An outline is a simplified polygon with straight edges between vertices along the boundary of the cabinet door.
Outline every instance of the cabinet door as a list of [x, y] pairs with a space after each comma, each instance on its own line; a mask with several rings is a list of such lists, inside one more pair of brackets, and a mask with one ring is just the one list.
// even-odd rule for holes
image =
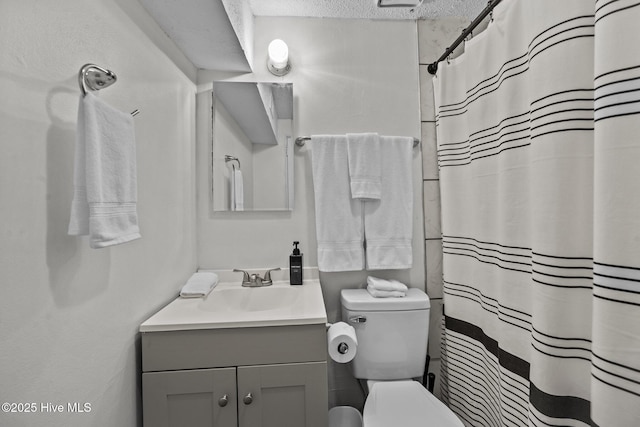
[[304, 363], [239, 367], [237, 372], [238, 380], [238, 405], [239, 427], [326, 427], [328, 422], [328, 399], [327, 372], [326, 361], [315, 363]]
[[237, 413], [236, 368], [225, 368], [223, 369], [210, 369], [143, 373], [142, 378], [143, 406], [143, 427], [237, 427]]

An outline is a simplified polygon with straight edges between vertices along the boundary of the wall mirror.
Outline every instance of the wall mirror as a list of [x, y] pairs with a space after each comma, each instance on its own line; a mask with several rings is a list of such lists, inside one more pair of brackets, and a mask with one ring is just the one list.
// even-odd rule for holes
[[226, 81], [214, 81], [212, 100], [212, 190], [214, 211], [289, 211], [293, 209], [294, 200], [293, 177], [293, 87], [291, 83], [273, 83]]

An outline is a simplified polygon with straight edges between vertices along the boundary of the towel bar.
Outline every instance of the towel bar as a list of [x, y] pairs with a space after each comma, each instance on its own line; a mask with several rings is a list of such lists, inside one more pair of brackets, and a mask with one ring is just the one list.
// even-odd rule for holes
[[[295, 140], [295, 144], [300, 147], [302, 147], [305, 145], [306, 141], [310, 141], [312, 137], [305, 136], [303, 137], [297, 137]], [[414, 148], [418, 146], [420, 144], [420, 140], [414, 137], [413, 142], [413, 146]]]
[[105, 69], [94, 64], [87, 63], [81, 67], [78, 77], [79, 85], [83, 95], [86, 95], [88, 91], [87, 89], [96, 90], [96, 91], [114, 84], [117, 80], [117, 76], [111, 70]]
[[[225, 162], [232, 162], [234, 161], [238, 163], [238, 169], [242, 169], [241, 168], [240, 162], [238, 158], [230, 155], [225, 155]], [[235, 165], [232, 164], [232, 166], [235, 170]]]
[[[81, 67], [78, 76], [78, 82], [83, 95], [84, 96], [88, 93], [88, 89], [96, 91], [110, 86], [117, 81], [117, 77], [115, 73], [110, 70], [103, 68], [91, 63], [87, 63]], [[135, 117], [141, 110], [136, 109], [129, 114]]]

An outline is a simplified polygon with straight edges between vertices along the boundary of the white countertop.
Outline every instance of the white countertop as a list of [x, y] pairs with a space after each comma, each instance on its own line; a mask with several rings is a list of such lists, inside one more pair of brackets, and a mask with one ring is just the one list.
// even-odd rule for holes
[[[242, 286], [237, 274], [234, 282], [220, 282], [206, 298], [177, 298], [140, 325], [140, 332], [150, 332], [250, 327], [320, 324], [326, 324], [327, 320], [323, 297], [319, 280], [313, 277], [304, 281], [303, 285], [293, 286], [287, 281], [275, 281], [271, 286], [251, 288]], [[221, 280], [229, 277], [221, 273]]]

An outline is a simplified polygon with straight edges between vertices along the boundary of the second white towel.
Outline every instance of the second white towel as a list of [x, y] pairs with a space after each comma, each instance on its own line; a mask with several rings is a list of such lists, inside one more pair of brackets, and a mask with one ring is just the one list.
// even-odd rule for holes
[[409, 137], [396, 137], [380, 136], [380, 144], [384, 166], [382, 170], [382, 191], [380, 200], [371, 200], [364, 203], [364, 225], [366, 237], [366, 260], [367, 268], [372, 270], [389, 269], [407, 269], [412, 267], [413, 192], [412, 175], [412, 163], [413, 139]]
[[347, 134], [348, 159], [351, 196], [355, 199], [381, 199], [381, 166], [382, 164], [380, 146], [380, 140], [377, 133], [361, 133], [357, 134]]
[[318, 266], [320, 271], [327, 272], [362, 270], [364, 266], [364, 234], [362, 216], [362, 202], [357, 199], [352, 199], [348, 174], [347, 145], [346, 136], [312, 135], [312, 164], [315, 204], [316, 230], [318, 249]]
[[241, 170], [234, 168], [231, 174], [230, 187], [231, 209], [233, 211], [244, 211], [244, 193], [243, 176]]

